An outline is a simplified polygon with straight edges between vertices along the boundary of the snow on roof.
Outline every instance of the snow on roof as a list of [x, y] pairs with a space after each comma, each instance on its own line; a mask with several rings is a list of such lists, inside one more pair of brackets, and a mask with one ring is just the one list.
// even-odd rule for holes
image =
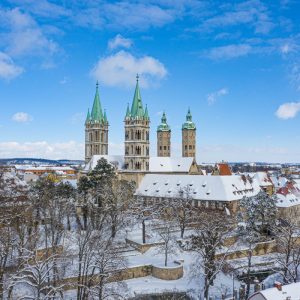
[[188, 173], [193, 163], [194, 159], [193, 157], [150, 157], [149, 164], [149, 171], [154, 173], [163, 172], [184, 172]]
[[[149, 162], [149, 172], [156, 173], [173, 172], [188, 173], [194, 161], [194, 157], [180, 157], [176, 158], [170, 157], [150, 157]], [[106, 160], [117, 168], [118, 171], [124, 169], [124, 156], [120, 155], [93, 155], [90, 161], [85, 165], [84, 171], [89, 171], [95, 168], [98, 162], [101, 158], [105, 158]]]
[[256, 195], [260, 190], [260, 188], [256, 181], [251, 182], [248, 180], [243, 180], [242, 176], [233, 175], [231, 176], [220, 176], [198, 175], [173, 175], [151, 174], [146, 174], [135, 194], [139, 195], [153, 197], [176, 197], [180, 191], [188, 186], [190, 189], [191, 193], [190, 197], [194, 199], [203, 200], [228, 201], [239, 200], [246, 196], [250, 197]]
[[263, 290], [256, 293], [251, 296], [250, 296], [249, 300], [258, 300], [262, 299], [269, 300], [284, 300], [288, 299], [295, 300], [299, 300], [300, 298], [300, 282], [296, 282], [298, 283], [292, 283], [287, 285], [283, 285], [281, 291], [276, 287]]
[[[286, 192], [282, 192], [278, 191], [280, 192], [276, 193], [277, 199], [277, 204], [276, 202], [277, 207], [283, 207], [281, 208], [294, 206], [296, 205], [300, 205], [300, 197], [298, 197], [294, 194], [288, 191]], [[281, 188], [284, 189], [286, 188]]]
[[248, 173], [248, 175], [257, 181], [261, 187], [272, 186], [273, 184], [271, 180], [266, 172], [257, 172], [255, 173]]
[[65, 171], [74, 170], [74, 169], [68, 166], [43, 166], [25, 165], [16, 165], [15, 167], [16, 169], [21, 171], [36, 170], [42, 170], [40, 171], [46, 170], [61, 171]]
[[93, 155], [90, 161], [85, 165], [84, 170], [84, 171], [88, 171], [86, 172], [93, 170], [96, 166], [98, 161], [102, 158], [104, 158], [118, 170], [122, 170], [124, 166], [124, 156], [120, 155]]
[[294, 185], [296, 187], [299, 189], [300, 189], [300, 179], [293, 179]]
[[284, 177], [280, 176], [281, 177], [277, 176], [270, 176], [270, 180], [271, 180], [275, 188], [280, 188], [285, 186], [288, 181], [288, 179]]

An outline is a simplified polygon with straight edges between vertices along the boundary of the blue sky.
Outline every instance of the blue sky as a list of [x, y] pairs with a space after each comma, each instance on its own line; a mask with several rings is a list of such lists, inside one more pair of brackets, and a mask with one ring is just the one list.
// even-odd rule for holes
[[295, 0], [255, 1], [202, 1], [188, 0], [116, 1], [68, 0], [64, 1], [36, 0], [2, 0], [0, 6], [0, 157], [84, 158], [84, 120], [88, 107], [92, 106], [96, 80], [99, 80], [102, 106], [106, 108], [110, 126], [110, 154], [123, 154], [123, 120], [127, 104], [132, 101], [136, 73], [140, 73], [141, 91], [144, 104], [148, 104], [151, 121], [151, 153], [155, 156], [156, 144], [156, 128], [165, 109], [172, 132], [172, 155], [180, 156], [181, 127], [189, 106], [197, 127], [197, 162], [241, 161], [300, 162], [300, 157], [300, 23], [300, 2]]

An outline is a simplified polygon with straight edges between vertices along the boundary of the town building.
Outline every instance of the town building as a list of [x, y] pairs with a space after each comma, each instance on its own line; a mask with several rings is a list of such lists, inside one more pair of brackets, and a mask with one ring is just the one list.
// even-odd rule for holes
[[239, 202], [244, 196], [249, 197], [257, 195], [260, 190], [260, 188], [256, 181], [249, 180], [246, 176], [235, 175], [229, 176], [194, 175], [176, 175], [172, 174], [168, 175], [162, 174], [149, 174], [145, 175], [136, 192], [136, 196], [141, 197], [145, 202], [156, 203], [162, 201], [169, 200], [180, 196], [181, 191], [188, 191], [189, 194], [187, 200], [192, 202], [193, 207], [201, 207], [211, 209], [225, 210], [228, 215], [235, 214], [237, 211], [239, 206]]
[[275, 283], [275, 287], [259, 291], [255, 293], [248, 298], [248, 300], [296, 300], [300, 299], [300, 282], [296, 282], [298, 283], [293, 283], [285, 285], [281, 285], [280, 283]]

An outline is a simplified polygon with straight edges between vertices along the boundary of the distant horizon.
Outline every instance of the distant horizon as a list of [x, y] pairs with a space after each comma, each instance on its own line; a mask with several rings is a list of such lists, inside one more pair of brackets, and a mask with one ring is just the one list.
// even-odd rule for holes
[[[281, 164], [296, 165], [300, 165], [300, 162], [278, 162], [258, 161], [223, 161], [207, 162], [201, 161], [200, 163], [196, 160], [198, 165], [203, 164], [211, 164], [222, 163], [222, 162], [230, 164], [249, 164], [253, 163], [258, 164], [268, 164], [272, 165]], [[0, 157], [0, 161], [7, 160], [27, 160], [25, 159], [32, 160], [40, 160], [59, 161], [83, 161], [84, 163], [84, 159], [70, 159], [64, 158], [54, 159], [38, 157], [18, 157], [4, 158]], [[182, 156], [171, 156], [171, 158], [177, 158]], [[122, 154], [111, 154], [113, 155], [122, 156]], [[158, 157], [156, 156], [149, 156], [152, 157]]]

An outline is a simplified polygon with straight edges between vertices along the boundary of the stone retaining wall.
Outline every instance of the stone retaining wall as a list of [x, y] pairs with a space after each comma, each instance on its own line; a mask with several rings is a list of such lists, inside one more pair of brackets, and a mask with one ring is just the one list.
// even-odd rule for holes
[[160, 279], [167, 280], [175, 280], [179, 279], [183, 277], [183, 266], [181, 263], [177, 263], [177, 265], [168, 267], [153, 266], [152, 269], [152, 276]]

